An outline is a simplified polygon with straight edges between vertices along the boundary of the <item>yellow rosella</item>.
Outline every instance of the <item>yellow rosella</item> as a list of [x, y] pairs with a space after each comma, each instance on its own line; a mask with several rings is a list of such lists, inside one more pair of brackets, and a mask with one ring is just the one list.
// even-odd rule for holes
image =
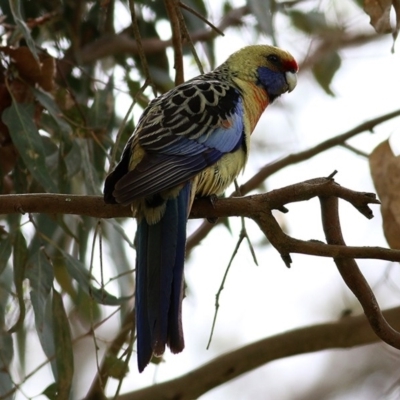
[[181, 319], [181, 309], [183, 294], [183, 272], [186, 236], [186, 223], [194, 197], [201, 197], [222, 194], [245, 166], [250, 146], [250, 136], [265, 108], [283, 93], [292, 91], [296, 84], [298, 65], [289, 53], [278, 48], [266, 45], [254, 45], [243, 48], [230, 56], [225, 62], [213, 71], [191, 79], [153, 100], [144, 111], [133, 134], [126, 145], [119, 163], [105, 180], [104, 198], [107, 203], [118, 203], [131, 206], [138, 221], [136, 240], [136, 311], [138, 363], [139, 371], [143, 371], [153, 355], [162, 356], [167, 344], [174, 354], [183, 350], [184, 342]]

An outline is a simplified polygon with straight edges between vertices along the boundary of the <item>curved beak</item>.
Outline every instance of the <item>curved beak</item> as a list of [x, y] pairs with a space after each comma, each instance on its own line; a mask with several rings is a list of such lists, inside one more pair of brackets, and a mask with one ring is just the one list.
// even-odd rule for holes
[[287, 84], [288, 84], [288, 92], [289, 92], [293, 91], [297, 84], [297, 73], [288, 71], [285, 75]]

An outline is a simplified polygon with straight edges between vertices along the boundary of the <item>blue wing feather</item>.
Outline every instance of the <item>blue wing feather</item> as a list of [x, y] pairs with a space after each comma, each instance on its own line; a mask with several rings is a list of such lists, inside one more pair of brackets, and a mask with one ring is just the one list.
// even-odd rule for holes
[[[243, 107], [242, 101], [237, 92], [231, 99], [230, 112], [223, 114], [224, 120], [213, 115], [209, 115], [215, 124], [205, 127], [195, 123], [191, 124], [190, 131], [185, 134], [177, 135], [172, 127], [164, 128], [168, 121], [163, 121], [163, 126], [148, 128], [147, 135], [143, 135], [138, 126], [139, 143], [147, 153], [138, 165], [119, 180], [115, 186], [114, 195], [119, 203], [128, 204], [138, 198], [145, 197], [182, 184], [191, 179], [204, 169], [214, 164], [226, 153], [232, 152], [241, 146], [244, 138]], [[200, 131], [204, 132], [200, 136], [195, 133]], [[203, 112], [208, 112], [206, 107]]]

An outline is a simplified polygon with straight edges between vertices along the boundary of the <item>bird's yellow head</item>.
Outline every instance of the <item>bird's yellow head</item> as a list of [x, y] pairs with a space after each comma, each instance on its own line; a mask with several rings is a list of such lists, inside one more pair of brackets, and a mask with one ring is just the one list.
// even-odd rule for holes
[[267, 92], [271, 101], [283, 93], [292, 91], [295, 87], [297, 82], [297, 75], [298, 67], [297, 63], [291, 54], [277, 47], [266, 45], [254, 45], [245, 47], [231, 55], [221, 67], [228, 68], [230, 73], [236, 78], [262, 86]]

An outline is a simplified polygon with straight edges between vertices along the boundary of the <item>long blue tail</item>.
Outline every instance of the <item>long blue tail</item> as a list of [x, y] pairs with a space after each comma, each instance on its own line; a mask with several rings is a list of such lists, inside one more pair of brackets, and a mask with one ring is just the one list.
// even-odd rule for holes
[[183, 274], [186, 239], [186, 228], [189, 198], [191, 186], [189, 182], [180, 192], [176, 198], [167, 200], [165, 213], [158, 223], [149, 226], [144, 217], [138, 224], [136, 243], [137, 249], [136, 272], [136, 313], [137, 335], [138, 369], [142, 372], [151, 359], [152, 355], [162, 355], [167, 344], [173, 353], [178, 353], [184, 349], [184, 341], [181, 318], [181, 307], [183, 295]]

